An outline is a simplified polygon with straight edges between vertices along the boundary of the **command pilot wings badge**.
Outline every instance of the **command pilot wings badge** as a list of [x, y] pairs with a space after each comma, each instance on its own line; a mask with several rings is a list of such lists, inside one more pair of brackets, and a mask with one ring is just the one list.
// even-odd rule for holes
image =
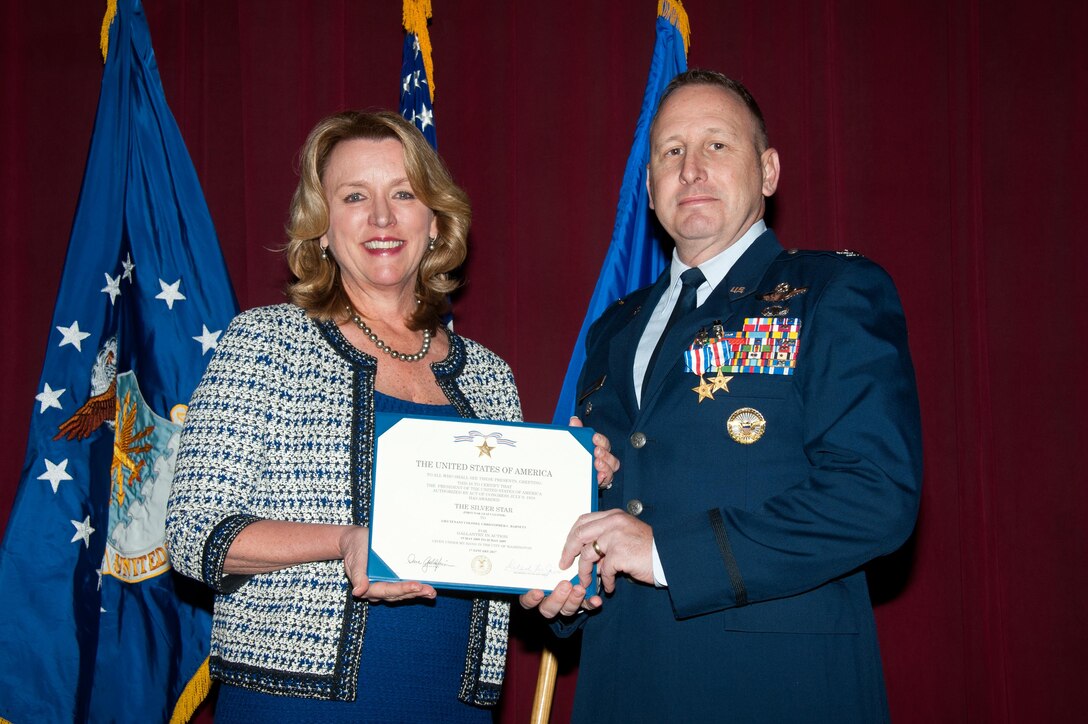
[[779, 302], [784, 301], [805, 293], [808, 291], [808, 287], [792, 287], [788, 282], [782, 282], [777, 284], [772, 292], [761, 294], [756, 297], [763, 301]]

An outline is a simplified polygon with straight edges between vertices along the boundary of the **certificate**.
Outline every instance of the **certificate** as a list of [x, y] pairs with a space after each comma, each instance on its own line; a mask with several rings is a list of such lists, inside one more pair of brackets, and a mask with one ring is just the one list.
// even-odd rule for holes
[[559, 580], [576, 578], [577, 564], [561, 570], [558, 563], [569, 529], [579, 515], [596, 510], [597, 495], [591, 429], [449, 418], [375, 414], [375, 455], [371, 505], [368, 576], [375, 581], [417, 580], [438, 587], [519, 593], [531, 589], [550, 590]]

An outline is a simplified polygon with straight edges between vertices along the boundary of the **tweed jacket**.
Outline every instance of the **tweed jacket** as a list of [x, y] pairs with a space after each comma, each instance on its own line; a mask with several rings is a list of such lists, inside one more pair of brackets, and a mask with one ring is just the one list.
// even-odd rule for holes
[[[373, 449], [375, 358], [352, 347], [333, 323], [312, 321], [298, 306], [283, 304], [240, 313], [223, 336], [188, 409], [167, 515], [167, 544], [173, 567], [216, 591], [210, 658], [211, 675], [222, 681], [266, 692], [335, 700], [354, 701], [369, 603], [353, 597], [341, 561], [313, 562], [254, 576], [224, 575], [224, 562], [231, 543], [248, 524], [264, 519], [346, 525], [368, 525]], [[449, 356], [430, 365], [440, 387], [461, 416], [514, 421], [521, 420], [520, 403], [509, 366], [483, 346], [451, 333]], [[498, 701], [505, 665], [509, 602], [477, 598], [473, 604], [460, 699], [487, 706]]]

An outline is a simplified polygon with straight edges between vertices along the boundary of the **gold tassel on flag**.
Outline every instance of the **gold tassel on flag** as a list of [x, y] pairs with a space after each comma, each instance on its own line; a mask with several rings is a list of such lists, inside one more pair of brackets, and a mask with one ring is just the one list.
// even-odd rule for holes
[[170, 724], [186, 724], [191, 720], [197, 709], [207, 697], [210, 691], [211, 683], [209, 665], [209, 659], [206, 658], [193, 677], [187, 684], [179, 698], [170, 720]]
[[403, 0], [403, 26], [407, 32], [415, 34], [418, 41], [428, 82], [428, 87], [431, 101], [433, 104], [435, 91], [435, 83], [432, 56], [432, 49], [427, 26], [427, 21], [432, 15], [431, 0]]
[[668, 20], [675, 26], [682, 36], [684, 42], [685, 54], [690, 50], [690, 27], [687, 14], [680, 0], [661, 0], [658, 16]]
[[109, 30], [117, 12], [117, 0], [107, 0], [107, 6], [100, 32], [100, 46], [104, 64], [108, 56], [109, 36]]

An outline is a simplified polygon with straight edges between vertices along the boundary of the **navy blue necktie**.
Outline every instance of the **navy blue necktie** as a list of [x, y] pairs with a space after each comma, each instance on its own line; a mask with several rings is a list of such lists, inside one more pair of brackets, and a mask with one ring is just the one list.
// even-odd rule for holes
[[663, 344], [672, 327], [678, 320], [696, 307], [696, 295], [698, 287], [706, 280], [704, 275], [696, 266], [683, 272], [680, 276], [682, 287], [677, 301], [648, 362], [643, 381], [641, 401], [645, 401], [647, 388]]

